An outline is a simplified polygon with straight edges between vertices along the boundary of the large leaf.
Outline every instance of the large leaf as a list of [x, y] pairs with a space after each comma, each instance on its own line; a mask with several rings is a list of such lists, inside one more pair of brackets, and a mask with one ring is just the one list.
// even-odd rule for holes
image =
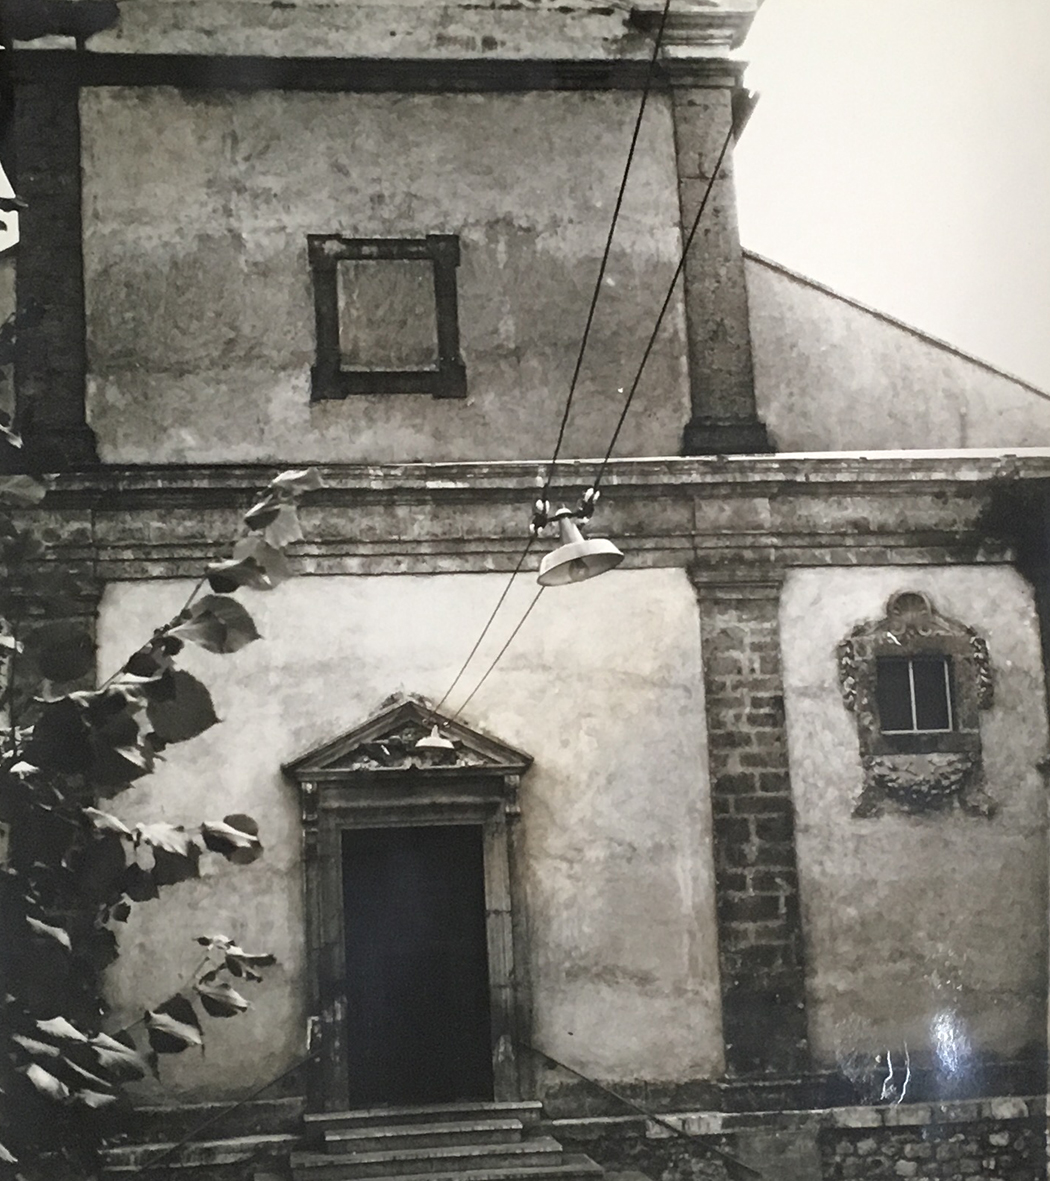
[[140, 1054], [131, 1042], [130, 1036], [126, 1035], [128, 1045], [111, 1036], [101, 1033], [91, 1039], [91, 1046], [98, 1058], [100, 1065], [116, 1077], [122, 1079], [140, 1079], [145, 1077], [146, 1066]]
[[[93, 834], [83, 843], [70, 860], [70, 867], [75, 875], [77, 891], [81, 898], [96, 903], [112, 903], [121, 894], [120, 883], [126, 866], [127, 852], [123, 837], [119, 830], [108, 828]], [[130, 830], [124, 829], [125, 833], [130, 837]]]
[[152, 873], [133, 861], [125, 870], [119, 883], [122, 891], [132, 902], [142, 902], [158, 898], [158, 885]]
[[269, 578], [264, 568], [251, 557], [243, 559], [234, 559], [209, 565], [207, 569], [208, 582], [213, 591], [220, 593], [230, 593], [243, 586], [258, 590], [271, 590], [275, 585]]
[[36, 1028], [48, 1036], [79, 1043], [88, 1041], [87, 1036], [68, 1020], [64, 1017], [59, 1016], [51, 1019], [36, 1021]]
[[135, 844], [143, 843], [152, 847], [162, 849], [167, 852], [185, 857], [189, 856], [193, 842], [183, 826], [176, 826], [162, 821], [148, 824], [137, 824], [134, 830]]
[[32, 737], [23, 752], [27, 761], [44, 770], [65, 773], [89, 773], [94, 758], [85, 708], [71, 697], [64, 697], [44, 705], [40, 716], [34, 725]]
[[227, 982], [215, 982], [208, 980], [200, 980], [195, 986], [203, 1007], [208, 1014], [215, 1017], [229, 1018], [249, 1009], [249, 1002]]
[[199, 863], [200, 851], [196, 845], [191, 844], [187, 855], [173, 854], [160, 847], [156, 847], [153, 851], [154, 863], [152, 873], [158, 886], [170, 885], [199, 876]]
[[[166, 651], [163, 637], [158, 637], [135, 652], [125, 665], [125, 672], [133, 676], [151, 680], [155, 679], [172, 666], [172, 653]], [[171, 642], [181, 648], [181, 643], [177, 641]]]
[[62, 1102], [69, 1098], [70, 1092], [66, 1085], [53, 1075], [37, 1064], [33, 1063], [24, 1069], [25, 1075], [38, 1091], [55, 1101]]
[[260, 637], [251, 617], [242, 605], [232, 598], [216, 595], [210, 595], [200, 599], [193, 609], [190, 619], [172, 630], [171, 635], [217, 653], [233, 653]]
[[282, 551], [258, 534], [253, 534], [239, 540], [234, 546], [232, 559], [208, 566], [208, 579], [213, 590], [220, 593], [228, 593], [242, 586], [260, 590], [270, 590], [293, 575], [292, 568]]
[[35, 505], [46, 495], [47, 487], [33, 476], [22, 474], [12, 474], [8, 475], [0, 475], [0, 503], [5, 502], [18, 505]]
[[179, 1053], [192, 1046], [201, 1046], [203, 1042], [200, 1022], [190, 1001], [180, 994], [176, 994], [154, 1010], [146, 1012], [145, 1021], [151, 1046], [156, 1053]]
[[82, 814], [90, 821], [94, 828], [100, 831], [116, 833], [122, 836], [131, 837], [132, 832], [119, 818], [90, 806], [82, 808]]
[[271, 488], [296, 495], [319, 490], [325, 486], [325, 482], [316, 469], [291, 470], [282, 472], [269, 483]]
[[117, 1103], [119, 1098], [116, 1094], [99, 1092], [86, 1089], [74, 1092], [72, 1099], [76, 1103], [95, 1109]]
[[115, 962], [119, 955], [116, 935], [106, 927], [99, 925], [93, 927], [78, 940], [75, 956], [90, 964], [96, 972], [100, 972]]
[[63, 929], [43, 922], [30, 916], [26, 916], [26, 922], [35, 933], [55, 940], [68, 950], [72, 949], [69, 934]]
[[276, 957], [271, 953], [255, 954], [246, 952], [235, 944], [226, 949], [224, 964], [233, 976], [261, 982], [262, 978], [255, 970], [257, 968], [271, 966], [276, 963]]
[[166, 744], [185, 741], [197, 736], [218, 722], [211, 696], [206, 686], [188, 672], [180, 670], [171, 674], [172, 695], [169, 699], [148, 701], [147, 715], [155, 733]]
[[42, 1056], [58, 1058], [60, 1054], [58, 1047], [44, 1043], [21, 1034], [13, 1034], [10, 1040], [20, 1046], [30, 1054], [38, 1057]]
[[281, 550], [286, 546], [303, 538], [303, 534], [295, 507], [289, 504], [282, 504], [271, 522], [267, 524], [263, 531], [263, 536], [267, 544]]
[[249, 528], [257, 530], [263, 529], [276, 519], [281, 503], [280, 494], [274, 491], [269, 491], [244, 514], [244, 521]]
[[63, 1060], [63, 1065], [68, 1072], [67, 1077], [75, 1076], [76, 1085], [81, 1086], [86, 1083], [93, 1087], [110, 1088], [112, 1084], [106, 1079], [85, 1069], [66, 1056]]
[[[225, 817], [223, 822], [204, 822], [201, 826], [202, 837], [207, 848], [222, 855], [234, 864], [249, 864], [258, 858], [263, 852], [262, 845], [256, 834], [229, 822], [233, 820], [251, 819], [239, 817]], [[250, 821], [253, 827], [255, 821]]]
[[79, 625], [66, 621], [55, 621], [36, 628], [26, 637], [25, 647], [41, 675], [49, 680], [60, 682], [68, 682], [84, 676], [94, 668], [95, 660], [94, 642], [86, 630]]

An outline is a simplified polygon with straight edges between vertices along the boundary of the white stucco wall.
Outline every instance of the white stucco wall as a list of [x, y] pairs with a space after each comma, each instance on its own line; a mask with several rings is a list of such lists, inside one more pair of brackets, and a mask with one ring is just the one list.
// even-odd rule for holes
[[[104, 462], [383, 461], [545, 458], [552, 453], [620, 180], [610, 161], [623, 159], [637, 112], [637, 96], [629, 92], [399, 95], [279, 91], [195, 93], [165, 89], [84, 88], [81, 95], [85, 282], [88, 332], [88, 413]], [[432, 233], [460, 235], [459, 324], [468, 385], [466, 400], [437, 400], [425, 394], [363, 396], [311, 404], [309, 370], [315, 359], [314, 301], [306, 249], [308, 233], [417, 238]], [[562, 456], [602, 456], [678, 258], [680, 229], [671, 116], [666, 100], [653, 97], [632, 170]], [[674, 303], [617, 448], [622, 455], [675, 454], [689, 413], [683, 313]], [[379, 333], [397, 337], [398, 323], [382, 323]]]
[[930, 448], [1003, 448], [1050, 445], [1050, 397], [951, 349], [755, 257], [745, 257], [758, 412], [780, 451], [801, 451]]
[[[721, 1033], [699, 638], [694, 594], [683, 570], [620, 571], [586, 584], [547, 592], [499, 666], [461, 718], [535, 756], [520, 791], [536, 1043], [599, 1078], [673, 1080], [715, 1076], [721, 1072]], [[122, 936], [123, 954], [109, 980], [114, 1026], [163, 999], [195, 964], [194, 934], [218, 929], [277, 955], [280, 963], [252, 993], [257, 1008], [244, 1019], [209, 1023], [207, 1057], [191, 1053], [162, 1062], [165, 1089], [149, 1088], [161, 1100], [238, 1093], [276, 1073], [300, 1053], [303, 1041], [303, 926], [297, 801], [278, 771], [281, 763], [353, 726], [397, 689], [441, 698], [504, 586], [502, 574], [416, 577], [305, 577], [247, 601], [265, 638], [229, 657], [187, 651], [179, 661], [210, 684], [222, 725], [170, 751], [158, 773], [111, 804], [129, 823], [153, 817], [184, 823], [244, 810], [259, 819], [267, 853], [252, 866], [209, 865], [206, 878], [167, 889], [159, 901], [137, 906]], [[101, 667], [106, 673], [182, 604], [187, 587], [174, 583], [122, 583], [106, 588], [100, 620]], [[535, 591], [524, 578], [513, 589], [504, 616], [448, 706], [454, 710], [495, 654]]]
[[[1037, 624], [1030, 589], [1014, 571], [1005, 567], [798, 570], [788, 574], [782, 601], [783, 667], [807, 966], [810, 1037], [817, 1062], [830, 1067], [853, 1054], [899, 1053], [906, 1041], [915, 1061], [930, 1064], [951, 1051], [944, 1040], [956, 1035], [964, 1069], [966, 1047], [1007, 1057], [1041, 1039], [1045, 1024], [1047, 957], [1046, 787], [1036, 764], [1047, 753], [1047, 726]], [[993, 820], [963, 814], [905, 815], [889, 807], [881, 818], [854, 819], [851, 814], [863, 781], [854, 718], [841, 702], [834, 647], [858, 622], [882, 616], [889, 594], [910, 587], [927, 593], [939, 611], [975, 627], [988, 641], [995, 680], [995, 703], [980, 715], [986, 788], [1000, 806]]]

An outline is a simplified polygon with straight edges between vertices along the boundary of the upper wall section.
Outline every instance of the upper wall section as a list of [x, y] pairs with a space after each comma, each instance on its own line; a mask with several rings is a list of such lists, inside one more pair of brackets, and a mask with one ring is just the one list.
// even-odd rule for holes
[[[499, 4], [460, 0], [302, 0], [290, 4], [275, 0], [117, 0], [121, 18], [115, 27], [91, 37], [90, 48], [97, 53], [239, 55], [272, 57], [457, 58], [474, 57], [578, 60], [647, 57], [652, 46], [645, 30], [645, 18], [663, 9], [658, 0], [524, 0]], [[724, 53], [742, 41], [761, 0], [678, 0], [666, 41], [674, 43], [680, 28], [686, 28], [689, 42], [706, 53]], [[55, 38], [33, 43], [51, 48], [71, 43], [71, 39]]]
[[[378, 94], [97, 87], [82, 89], [83, 247], [88, 352], [87, 411], [103, 462], [385, 462], [548, 457], [552, 452], [638, 104], [637, 93], [616, 91], [528, 91], [518, 94]], [[337, 234], [363, 238], [459, 236], [459, 336], [469, 393], [465, 399], [438, 399], [426, 394], [352, 395], [341, 401], [311, 402], [310, 369], [315, 359], [315, 313], [306, 235]], [[563, 457], [603, 455], [656, 313], [678, 259], [680, 232], [672, 123], [668, 96], [653, 95], [643, 127], [562, 453]], [[621, 455], [675, 454], [690, 407], [682, 307], [676, 302], [655, 349], [617, 449]], [[393, 320], [378, 329], [395, 339], [410, 326]]]
[[1050, 445], [1050, 397], [948, 346], [755, 255], [745, 254], [757, 406], [779, 451], [801, 451], [936, 448], [1002, 448]]

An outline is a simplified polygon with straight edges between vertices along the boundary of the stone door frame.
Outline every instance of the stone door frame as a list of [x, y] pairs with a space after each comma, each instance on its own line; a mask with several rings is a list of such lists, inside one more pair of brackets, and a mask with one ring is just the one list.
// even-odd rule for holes
[[[344, 1111], [349, 1105], [346, 1018], [347, 993], [341, 833], [347, 829], [477, 825], [482, 828], [494, 1094], [497, 1101], [522, 1099], [528, 1068], [518, 1045], [527, 1035], [529, 1014], [525, 967], [527, 943], [515, 869], [518, 785], [532, 759], [443, 718], [443, 729], [474, 762], [458, 757], [455, 763], [437, 766], [414, 765], [389, 769], [354, 766], [353, 750], [360, 747], [362, 727], [285, 767], [286, 773], [298, 782], [302, 820], [307, 990], [309, 1001], [311, 1047], [320, 1053], [308, 1087], [307, 1106], [312, 1111]], [[400, 709], [394, 720], [402, 730], [415, 711]], [[478, 762], [478, 747], [483, 744], [489, 757]], [[366, 728], [376, 734], [375, 720]]]

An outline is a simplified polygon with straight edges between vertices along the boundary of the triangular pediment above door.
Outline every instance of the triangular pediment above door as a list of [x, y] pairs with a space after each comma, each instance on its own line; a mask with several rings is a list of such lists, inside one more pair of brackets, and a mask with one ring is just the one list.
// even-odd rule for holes
[[[426, 701], [413, 697], [404, 697], [389, 705], [336, 738], [310, 750], [284, 766], [285, 774], [299, 782], [346, 778], [363, 773], [376, 774], [423, 770], [433, 773], [520, 775], [532, 764], [531, 756], [435, 711]], [[435, 735], [444, 743], [417, 745]]]

